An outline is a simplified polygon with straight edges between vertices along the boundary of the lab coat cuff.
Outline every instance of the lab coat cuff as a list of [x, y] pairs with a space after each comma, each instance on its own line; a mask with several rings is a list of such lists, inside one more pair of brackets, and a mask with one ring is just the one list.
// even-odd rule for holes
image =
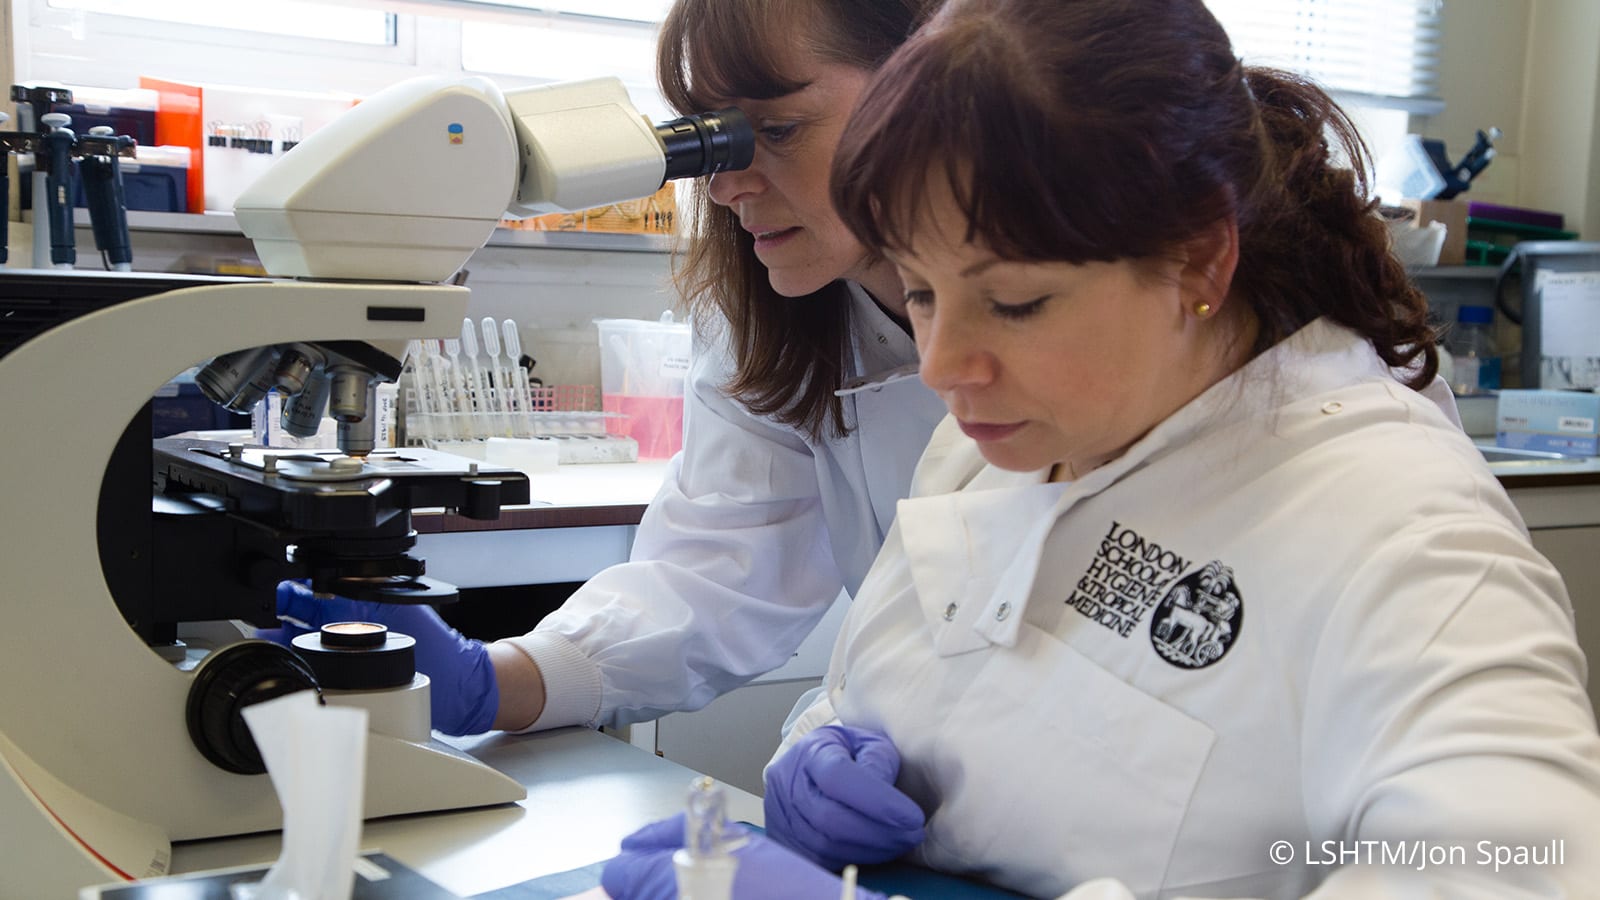
[[502, 640], [524, 653], [540, 670], [545, 686], [545, 702], [542, 712], [532, 724], [512, 733], [523, 733], [573, 725], [580, 725], [592, 728], [597, 726], [602, 697], [602, 681], [599, 667], [565, 636], [552, 632], [534, 632]]

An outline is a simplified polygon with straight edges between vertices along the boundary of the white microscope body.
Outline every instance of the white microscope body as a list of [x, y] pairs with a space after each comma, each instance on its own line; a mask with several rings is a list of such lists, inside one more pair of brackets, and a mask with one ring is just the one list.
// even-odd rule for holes
[[[375, 95], [295, 148], [237, 201], [236, 218], [274, 279], [220, 279], [90, 273], [0, 272], [1, 323], [42, 310], [57, 319], [0, 335], [0, 489], [8, 510], [0, 530], [0, 684], [0, 898], [74, 897], [81, 886], [165, 873], [172, 842], [278, 829], [282, 813], [267, 775], [225, 772], [198, 749], [185, 722], [197, 667], [164, 659], [135, 631], [110, 587], [102, 506], [118, 490], [108, 468], [131, 418], [172, 375], [202, 361], [250, 347], [308, 342], [363, 342], [399, 359], [407, 340], [452, 335], [466, 312], [468, 291], [443, 283], [489, 238], [502, 215], [578, 209], [651, 194], [668, 178], [749, 164], [749, 132], [737, 115], [700, 125], [689, 139], [643, 121], [616, 80], [551, 85], [506, 95], [483, 78], [419, 79]], [[436, 741], [403, 714], [397, 724], [373, 724], [366, 767], [365, 818], [514, 802], [526, 795], [520, 783]], [[427, 720], [427, 681], [420, 674], [402, 702]], [[680, 156], [698, 146], [705, 155], [688, 170]], [[389, 483], [375, 477], [360, 487], [378, 493]], [[94, 297], [86, 312], [68, 300]], [[151, 491], [136, 472], [134, 490]]]

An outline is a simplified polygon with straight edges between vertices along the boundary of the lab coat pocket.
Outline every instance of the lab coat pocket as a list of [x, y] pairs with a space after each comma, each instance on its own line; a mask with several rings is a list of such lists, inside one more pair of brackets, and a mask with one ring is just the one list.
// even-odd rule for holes
[[945, 719], [926, 776], [938, 797], [923, 852], [928, 861], [995, 877], [1002, 883], [1037, 896], [1055, 896], [1090, 878], [1116, 876], [1143, 899], [1158, 896], [1188, 803], [1216, 738], [1211, 728], [1119, 679], [1058, 638], [1025, 625], [1014, 649], [996, 648]]

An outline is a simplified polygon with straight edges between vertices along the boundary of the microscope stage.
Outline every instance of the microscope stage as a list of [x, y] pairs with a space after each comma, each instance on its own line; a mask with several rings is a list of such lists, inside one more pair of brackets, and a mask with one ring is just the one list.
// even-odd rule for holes
[[247, 448], [238, 444], [167, 437], [153, 442], [157, 492], [173, 495], [199, 493], [218, 498], [229, 510], [288, 528], [329, 529], [369, 527], [392, 512], [422, 507], [451, 509], [471, 518], [490, 519], [497, 517], [501, 506], [528, 503], [529, 483], [523, 472], [425, 448], [397, 448], [377, 450], [364, 458], [347, 456], [338, 451], [311, 451], [280, 448]]

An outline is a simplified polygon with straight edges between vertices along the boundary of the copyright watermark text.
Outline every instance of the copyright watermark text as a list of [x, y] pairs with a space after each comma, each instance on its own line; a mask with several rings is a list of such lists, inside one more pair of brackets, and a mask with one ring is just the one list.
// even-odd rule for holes
[[1491, 867], [1497, 872], [1503, 868], [1515, 866], [1557, 866], [1565, 864], [1565, 843], [1563, 839], [1530, 845], [1503, 844], [1486, 840], [1473, 843], [1447, 843], [1418, 840], [1305, 841], [1298, 844], [1283, 839], [1270, 844], [1268, 858], [1276, 865], [1302, 864], [1308, 866], [1374, 865], [1411, 868], [1419, 871], [1432, 867], [1477, 865]]

